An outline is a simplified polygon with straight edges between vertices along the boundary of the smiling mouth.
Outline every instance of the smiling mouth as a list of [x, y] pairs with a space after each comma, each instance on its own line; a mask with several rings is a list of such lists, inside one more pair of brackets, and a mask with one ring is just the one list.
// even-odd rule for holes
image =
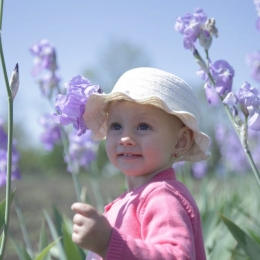
[[122, 153], [117, 156], [124, 157], [139, 157], [142, 155], [134, 154], [130, 154]]

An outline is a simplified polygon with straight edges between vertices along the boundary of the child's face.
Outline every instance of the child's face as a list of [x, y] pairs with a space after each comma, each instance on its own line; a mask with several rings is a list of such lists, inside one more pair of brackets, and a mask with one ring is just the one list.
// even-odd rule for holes
[[163, 111], [163, 110], [151, 105], [143, 105], [128, 101], [121, 100], [111, 102], [108, 109], [106, 148], [108, 157], [112, 164], [125, 174], [131, 176], [140, 176], [150, 174], [153, 176], [160, 171], [171, 167], [175, 158], [173, 156], [177, 139], [178, 133], [183, 124], [180, 119]]

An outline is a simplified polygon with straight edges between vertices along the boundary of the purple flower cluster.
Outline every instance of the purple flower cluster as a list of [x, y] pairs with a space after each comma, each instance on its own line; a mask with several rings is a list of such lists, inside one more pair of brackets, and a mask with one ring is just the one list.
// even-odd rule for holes
[[229, 93], [232, 89], [233, 79], [235, 74], [234, 70], [227, 61], [223, 60], [218, 60], [212, 64], [210, 62], [209, 67], [209, 71], [214, 81], [214, 83], [212, 82], [207, 73], [203, 70], [202, 69], [197, 72], [198, 76], [205, 81], [205, 86], [204, 86], [209, 104], [214, 105], [218, 103], [219, 101], [219, 96], [223, 97]]
[[96, 153], [98, 149], [98, 142], [93, 141], [91, 137], [92, 133], [90, 130], [87, 130], [85, 134], [80, 136], [78, 136], [77, 131], [73, 130], [69, 135], [69, 143], [68, 156], [64, 158], [68, 165], [68, 171], [72, 171], [71, 166], [77, 173], [80, 167], [87, 169], [89, 165], [92, 161], [96, 160]]
[[[219, 154], [219, 158], [214, 160], [212, 166], [210, 160], [193, 163], [191, 165], [191, 172], [194, 177], [198, 179], [202, 178], [210, 172], [213, 166], [214, 174], [219, 177], [223, 178], [228, 176], [230, 173], [233, 174], [245, 175], [250, 170], [245, 153], [241, 148], [241, 144], [239, 138], [236, 133], [233, 129], [229, 128], [223, 124], [216, 124], [213, 137], [217, 152], [216, 151], [214, 155]], [[260, 146], [259, 148], [260, 137], [258, 133], [249, 129], [248, 133], [250, 142], [250, 148], [252, 155], [257, 167], [260, 167]], [[181, 172], [184, 166], [184, 162], [179, 162], [173, 165], [176, 172]]]
[[195, 48], [194, 45], [197, 39], [199, 39], [200, 45], [204, 47], [205, 50], [208, 50], [210, 48], [212, 41], [212, 36], [218, 37], [218, 31], [215, 26], [215, 20], [213, 19], [208, 19], [207, 16], [201, 8], [197, 8], [193, 14], [189, 13], [188, 13], [181, 17], [178, 17], [175, 24], [175, 28], [178, 32], [182, 34], [184, 38], [184, 48], [193, 50]]
[[61, 139], [61, 133], [59, 125], [56, 124], [53, 120], [50, 114], [45, 114], [39, 118], [39, 122], [44, 131], [41, 135], [40, 138], [42, 143], [43, 143], [46, 150], [52, 150], [55, 144], [59, 142]]
[[[220, 160], [217, 165], [216, 165], [220, 175], [222, 176], [227, 174], [227, 172], [230, 172], [243, 175], [247, 173], [249, 169], [249, 166], [244, 152], [241, 148], [240, 140], [236, 134], [232, 129], [229, 129], [223, 125], [218, 124], [215, 128], [215, 139], [217, 144], [219, 148], [220, 156], [221, 154]], [[260, 152], [258, 144], [260, 140], [259, 135], [255, 134], [255, 131], [249, 131], [249, 138], [251, 143], [250, 144], [252, 155], [258, 167], [260, 166], [259, 159]], [[226, 172], [222, 172], [224, 168]]]
[[197, 73], [205, 82], [205, 90], [208, 102], [212, 105], [219, 103], [219, 96], [223, 97], [231, 91], [233, 80], [234, 74], [234, 70], [227, 61], [223, 60], [218, 60], [212, 63], [207, 55], [208, 62], [208, 66], [199, 54], [195, 46], [195, 43], [198, 38], [200, 45], [205, 48], [203, 49], [207, 52], [207, 54], [212, 42], [212, 36], [218, 37], [218, 31], [215, 25], [215, 21], [213, 18], [209, 19], [202, 9], [198, 8], [193, 14], [189, 13], [181, 17], [178, 17], [174, 28], [184, 36], [184, 48], [192, 50], [193, 55], [196, 61], [197, 61], [201, 68]]
[[44, 39], [34, 44], [33, 45], [30, 49], [31, 52], [34, 57], [33, 64], [34, 62], [34, 67], [32, 73], [35, 76], [39, 74], [41, 72], [46, 69], [51, 71], [55, 71], [57, 69], [56, 58], [55, 50], [51, 45], [48, 40]]
[[93, 93], [103, 93], [102, 89], [97, 85], [91, 85], [90, 81], [82, 76], [78, 75], [72, 78], [69, 82], [64, 85], [67, 89], [67, 95], [58, 94], [56, 98], [55, 106], [57, 113], [53, 113], [52, 116], [55, 122], [60, 124], [65, 125], [73, 124], [73, 126], [78, 132], [79, 136], [85, 133], [88, 128], [87, 127], [83, 119], [83, 115], [85, 111], [85, 105], [87, 101], [89, 96]]
[[260, 82], [260, 51], [256, 51], [251, 53], [246, 56], [246, 61], [247, 65], [251, 68], [251, 77], [258, 82]]
[[[200, 179], [207, 175], [209, 166], [208, 165], [208, 161], [199, 161], [201, 162], [192, 163], [190, 168], [192, 176], [196, 178], [196, 179]], [[176, 172], [179, 173], [183, 171], [183, 169], [187, 163], [188, 162], [182, 161], [180, 162], [174, 163], [173, 167]]]
[[201, 162], [192, 163], [191, 168], [191, 172], [194, 177], [198, 179], [200, 179], [207, 175], [208, 171], [208, 162], [206, 161], [199, 161]]
[[[3, 122], [0, 118], [0, 187], [5, 185], [6, 184], [7, 164], [7, 135], [4, 130], [3, 127]], [[18, 164], [20, 157], [20, 156], [15, 146], [15, 142], [13, 142], [12, 153], [12, 180], [19, 179], [20, 179], [20, 173], [18, 168]]]
[[258, 15], [258, 18], [256, 22], [256, 26], [259, 31], [260, 31], [260, 0], [254, 0], [255, 7]]
[[249, 83], [245, 82], [236, 93], [230, 92], [223, 101], [223, 103], [232, 106], [239, 104], [241, 108], [241, 110], [247, 119], [248, 115], [249, 117], [248, 124], [249, 128], [256, 131], [260, 131], [260, 98], [258, 90], [250, 85]]
[[44, 39], [34, 44], [30, 49], [31, 53], [34, 57], [33, 64], [34, 62], [34, 66], [32, 71], [32, 75], [35, 76], [39, 75], [40, 73], [44, 73], [43, 74], [42, 78], [39, 79], [39, 84], [42, 92], [45, 97], [51, 97], [54, 88], [58, 87], [59, 81], [60, 83], [60, 79], [56, 74], [56, 72], [58, 68], [56, 59], [56, 55], [54, 47], [52, 47], [48, 40]]

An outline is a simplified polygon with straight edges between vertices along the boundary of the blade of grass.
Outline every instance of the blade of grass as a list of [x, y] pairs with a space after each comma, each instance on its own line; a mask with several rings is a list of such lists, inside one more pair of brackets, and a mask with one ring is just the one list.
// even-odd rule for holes
[[260, 252], [260, 245], [255, 241], [241, 229], [235, 224], [230, 220], [224, 216], [220, 214], [220, 217], [238, 243], [244, 250], [251, 260], [259, 260]]
[[21, 248], [18, 244], [13, 238], [10, 233], [10, 232], [8, 233], [9, 239], [10, 241], [15, 250], [17, 255], [18, 255], [19, 259], [20, 260], [32, 260], [32, 259], [27, 252], [25, 248]]
[[[0, 229], [2, 228], [5, 222], [5, 211], [6, 203], [6, 199], [4, 199], [0, 204]], [[12, 203], [15, 191], [15, 189], [14, 189], [11, 194], [11, 203]]]
[[[46, 230], [45, 220], [43, 220], [42, 223], [40, 232], [39, 243], [39, 252], [43, 251], [45, 247], [49, 246], [48, 245], [48, 238]], [[50, 260], [51, 258], [50, 259], [50, 254], [46, 254], [44, 258], [42, 259], [46, 260]]]
[[59, 238], [50, 244], [41, 251], [34, 259], [35, 260], [42, 260], [47, 254], [50, 250], [52, 246], [53, 247], [56, 243], [58, 243], [61, 238], [60, 236]]
[[[58, 233], [49, 214], [46, 210], [44, 210], [44, 214], [48, 224], [53, 240], [55, 240], [59, 239]], [[60, 260], [67, 260], [67, 258], [65, 254], [65, 252], [62, 244], [61, 241], [58, 241], [57, 244], [57, 248], [58, 246]]]
[[54, 221], [55, 226], [58, 234], [60, 236], [62, 236], [62, 215], [59, 210], [54, 204], [52, 207], [52, 209]]
[[22, 211], [19, 201], [18, 197], [15, 193], [14, 196], [14, 202], [15, 208], [19, 222], [23, 236], [27, 249], [31, 254], [33, 251], [31, 242], [29, 236], [26, 226]]
[[71, 238], [71, 234], [69, 231], [68, 226], [68, 222], [67, 222], [64, 217], [62, 224], [63, 237], [64, 241], [64, 246], [68, 259], [79, 260], [83, 260], [87, 257], [86, 256], [82, 250], [73, 242]]

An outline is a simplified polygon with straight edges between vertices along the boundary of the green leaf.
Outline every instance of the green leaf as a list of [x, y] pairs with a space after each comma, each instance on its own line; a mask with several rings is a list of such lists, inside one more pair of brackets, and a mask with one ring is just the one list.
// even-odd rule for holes
[[241, 248], [243, 248], [246, 253], [251, 260], [259, 260], [260, 252], [260, 245], [258, 244], [249, 236], [241, 229], [235, 224], [230, 220], [224, 216], [220, 214], [220, 216], [224, 223], [227, 227], [238, 243]]
[[[0, 204], [0, 231], [3, 226], [5, 222], [5, 211], [6, 199], [4, 199]], [[15, 189], [14, 189], [11, 194], [11, 203], [12, 203], [14, 195]]]
[[[53, 240], [55, 240], [59, 239], [59, 236], [57, 231], [50, 216], [46, 210], [44, 210], [44, 214], [48, 224]], [[60, 240], [59, 242], [58, 240], [57, 245], [59, 252], [59, 259], [62, 260], [67, 260], [64, 249]]]
[[[40, 232], [39, 245], [39, 252], [43, 251], [48, 245], [48, 239], [46, 229], [45, 220], [43, 220], [42, 223]], [[47, 256], [46, 256], [42, 259], [46, 260], [51, 259]]]
[[204, 215], [202, 220], [203, 226], [203, 234], [205, 241], [209, 241], [213, 231], [216, 228], [218, 220], [217, 213], [218, 212], [212, 211]]
[[14, 240], [10, 234], [9, 232], [9, 239], [15, 250], [20, 260], [32, 260], [32, 259], [29, 255], [25, 248], [24, 247], [22, 248], [18, 245], [16, 241]]
[[47, 254], [51, 248], [52, 247], [62, 238], [60, 236], [58, 239], [50, 244], [41, 251], [34, 259], [35, 260], [42, 260]]
[[72, 240], [71, 236], [71, 232], [69, 232], [69, 228], [68, 227], [69, 223], [63, 218], [62, 226], [63, 236], [63, 241], [66, 254], [66, 255], [68, 259], [79, 260], [84, 260], [86, 257], [82, 249], [79, 248]]
[[249, 232], [253, 239], [260, 245], [260, 237], [254, 233], [254, 232], [249, 230]]
[[57, 232], [59, 236], [62, 236], [62, 215], [59, 210], [54, 204], [53, 207], [53, 211], [54, 221]]

